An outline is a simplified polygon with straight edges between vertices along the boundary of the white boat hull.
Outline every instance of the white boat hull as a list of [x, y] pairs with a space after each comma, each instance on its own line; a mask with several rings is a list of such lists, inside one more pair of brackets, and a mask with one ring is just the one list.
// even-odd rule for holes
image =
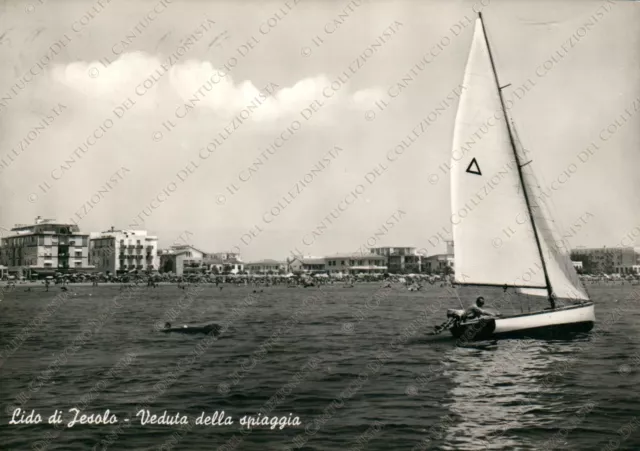
[[466, 339], [470, 341], [500, 338], [533, 338], [538, 337], [557, 338], [578, 333], [584, 333], [591, 330], [595, 322], [595, 312], [593, 302], [572, 306], [500, 318], [482, 318], [466, 322], [450, 329], [454, 337]]

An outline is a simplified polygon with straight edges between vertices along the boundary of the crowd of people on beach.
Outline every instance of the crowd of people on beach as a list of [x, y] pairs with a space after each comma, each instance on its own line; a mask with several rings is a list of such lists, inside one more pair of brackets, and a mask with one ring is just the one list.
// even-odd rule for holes
[[[5, 281], [5, 290], [15, 288], [17, 284], [42, 284], [47, 292], [53, 284], [66, 291], [68, 284], [85, 284], [89, 283], [93, 286], [119, 284], [122, 290], [129, 287], [145, 285], [151, 288], [157, 288], [163, 285], [175, 285], [182, 290], [191, 285], [212, 284], [221, 289], [225, 286], [252, 286], [256, 287], [283, 286], [294, 288], [300, 287], [304, 288], [329, 285], [347, 288], [352, 288], [359, 284], [382, 283], [383, 287], [402, 286], [409, 291], [420, 291], [426, 286], [437, 286], [441, 287], [455, 285], [452, 275], [410, 274], [406, 275], [385, 273], [345, 275], [329, 275], [325, 273], [314, 274], [264, 275], [236, 274], [224, 275], [196, 274], [179, 276], [171, 273], [163, 274], [128, 274], [119, 276], [82, 274], [50, 276], [43, 280], [10, 279]], [[628, 284], [635, 285], [640, 284], [640, 275], [625, 277], [610, 277], [602, 275], [600, 276], [581, 276], [583, 283], [591, 285], [621, 285]]]

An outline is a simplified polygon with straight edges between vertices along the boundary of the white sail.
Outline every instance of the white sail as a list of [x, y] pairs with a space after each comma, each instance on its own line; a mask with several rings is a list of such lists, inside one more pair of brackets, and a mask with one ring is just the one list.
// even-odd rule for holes
[[518, 226], [518, 232], [509, 237], [504, 232], [514, 225], [519, 214], [527, 210], [513, 148], [509, 138], [507, 122], [502, 111], [498, 88], [491, 64], [489, 50], [485, 41], [482, 21], [477, 19], [473, 39], [465, 73], [455, 125], [451, 171], [452, 215], [455, 261], [455, 281], [461, 283], [519, 286], [545, 288], [545, 280], [541, 265], [540, 253], [534, 240], [530, 220]]
[[[563, 240], [555, 224], [547, 198], [542, 193], [542, 189], [536, 177], [531, 163], [522, 168], [525, 185], [529, 195], [531, 211], [538, 234], [543, 257], [552, 291], [557, 298], [577, 300], [590, 300], [586, 290], [581, 282], [570, 258], [568, 244]], [[547, 296], [547, 290], [521, 289], [520, 291], [526, 294], [541, 296]], [[523, 164], [528, 162], [520, 162]]]

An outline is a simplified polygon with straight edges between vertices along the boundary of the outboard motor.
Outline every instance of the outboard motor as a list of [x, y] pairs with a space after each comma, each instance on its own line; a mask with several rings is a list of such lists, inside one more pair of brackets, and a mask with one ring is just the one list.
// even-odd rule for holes
[[465, 314], [465, 310], [455, 309], [447, 309], [447, 319], [444, 323], [439, 326], [435, 326], [433, 334], [438, 334], [445, 330], [450, 328], [463, 321]]
[[455, 309], [448, 309], [447, 312], [447, 318], [452, 318], [457, 320], [461, 322], [465, 315], [465, 310]]

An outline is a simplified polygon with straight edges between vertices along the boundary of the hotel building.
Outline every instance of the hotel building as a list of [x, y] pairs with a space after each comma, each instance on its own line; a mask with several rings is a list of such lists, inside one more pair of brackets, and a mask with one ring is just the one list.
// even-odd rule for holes
[[157, 243], [157, 237], [149, 235], [145, 230], [114, 230], [113, 227], [108, 231], [91, 234], [90, 245], [90, 261], [99, 272], [114, 275], [136, 271], [158, 271], [159, 263]]
[[347, 254], [339, 254], [325, 257], [326, 263], [326, 270], [332, 274], [336, 273], [349, 274], [368, 274], [383, 273], [387, 272], [386, 257], [374, 254], [349, 253]]
[[415, 247], [377, 247], [369, 249], [372, 253], [386, 257], [386, 264], [390, 273], [406, 273], [404, 272], [419, 273], [422, 271], [423, 261], [423, 256], [418, 253]]
[[37, 217], [34, 224], [28, 225], [20, 224], [11, 229], [8, 236], [2, 237], [0, 251], [0, 264], [7, 267], [8, 273], [30, 278], [35, 277], [42, 278], [55, 275], [56, 272], [65, 273], [92, 272], [94, 268], [89, 262], [89, 235], [81, 233], [77, 225], [57, 222], [52, 219], [44, 219]]
[[632, 247], [615, 247], [609, 248], [605, 247], [599, 248], [584, 248], [580, 247], [571, 251], [571, 260], [581, 262], [584, 272], [594, 274], [610, 274], [614, 273], [621, 274], [640, 274], [640, 254]]

